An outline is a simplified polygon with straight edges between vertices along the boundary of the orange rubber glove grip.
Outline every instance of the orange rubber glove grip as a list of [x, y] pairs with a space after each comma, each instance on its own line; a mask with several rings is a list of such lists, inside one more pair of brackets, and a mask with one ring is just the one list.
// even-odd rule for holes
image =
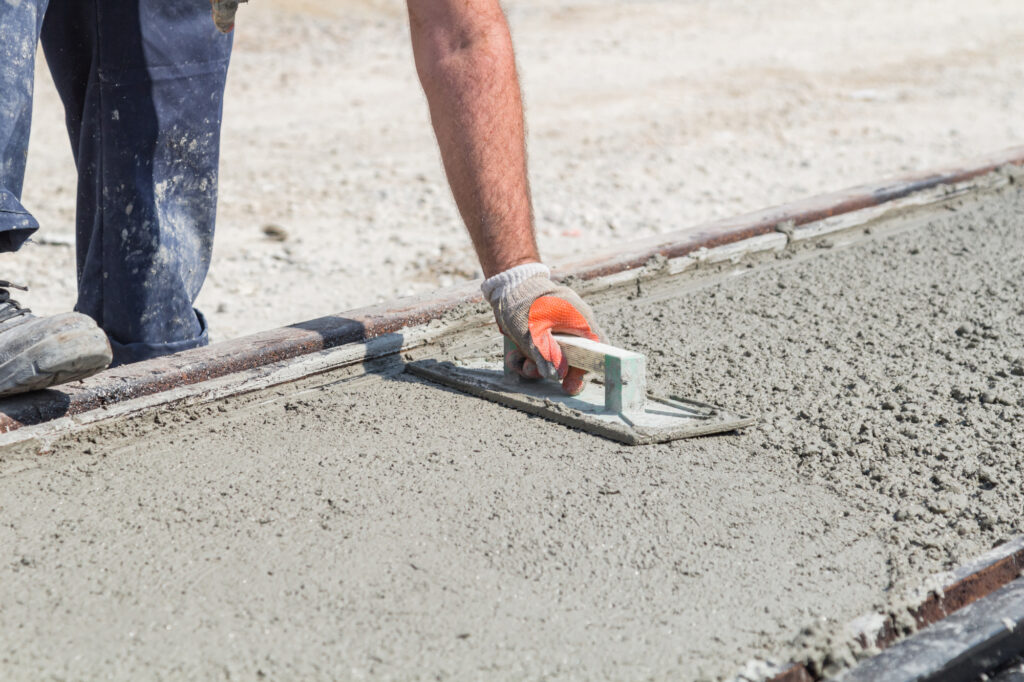
[[[529, 329], [531, 338], [539, 353], [547, 360], [557, 367], [564, 391], [570, 395], [577, 395], [583, 390], [585, 371], [579, 368], [568, 367], [566, 359], [559, 345], [551, 335], [555, 333], [576, 335], [596, 341], [601, 340], [593, 331], [582, 313], [566, 300], [553, 296], [543, 296], [535, 300], [529, 310]], [[524, 372], [529, 371], [532, 360], [524, 364]], [[535, 365], [531, 369], [538, 376]]]

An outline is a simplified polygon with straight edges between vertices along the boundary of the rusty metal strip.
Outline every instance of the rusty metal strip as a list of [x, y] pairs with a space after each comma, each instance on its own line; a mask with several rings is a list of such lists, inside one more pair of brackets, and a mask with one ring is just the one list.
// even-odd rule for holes
[[[470, 283], [448, 290], [330, 316], [104, 372], [86, 381], [0, 401], [0, 433], [183, 386], [346, 344], [363, 342], [431, 321], [463, 305], [481, 301], [476, 283]], [[878, 206], [936, 186], [963, 182], [1008, 165], [1024, 165], [1024, 147], [1017, 147], [964, 165], [935, 172], [916, 174], [827, 194], [730, 219], [712, 222], [698, 227], [631, 243], [591, 258], [563, 263], [556, 271], [556, 276], [589, 280], [641, 267], [655, 257], [678, 258], [703, 248], [713, 248], [776, 231], [781, 224], [799, 225], [874, 206]]]
[[996, 671], [1024, 650], [1024, 579], [1017, 579], [927, 628], [919, 631], [838, 676], [842, 682], [869, 682], [882, 679], [893, 682], [974, 682]]
[[7, 433], [20, 428], [86, 412], [118, 403], [221, 377], [351, 343], [361, 343], [395, 333], [402, 329], [425, 324], [460, 306], [480, 299], [479, 286], [471, 284], [429, 295], [361, 309], [343, 314], [328, 316], [172, 355], [109, 370], [81, 382], [0, 401], [0, 433]]
[[711, 248], [776, 231], [779, 226], [787, 224], [793, 227], [868, 208], [882, 205], [937, 186], [964, 182], [1006, 166], [1024, 166], [1024, 145], [947, 169], [898, 177], [891, 180], [862, 185], [837, 192], [820, 195], [803, 200], [658, 236], [626, 244], [614, 252], [565, 263], [555, 271], [564, 276], [572, 275], [585, 280], [643, 266], [651, 257], [659, 255], [669, 258], [684, 256], [701, 248]]
[[798, 664], [792, 664], [781, 672], [767, 679], [766, 682], [814, 682], [815, 678], [810, 673], [805, 666]]
[[[940, 621], [963, 608], [997, 591], [1020, 577], [1024, 571], [1024, 534], [1000, 545], [991, 551], [956, 569], [945, 584], [938, 590], [929, 592], [918, 605], [909, 610], [919, 630]], [[883, 650], [894, 644], [900, 637], [894, 615], [888, 614], [878, 628], [870, 632], [861, 632], [854, 638], [864, 648], [871, 646]], [[765, 682], [810, 682], [817, 679], [803, 664], [795, 663], [787, 667], [780, 673], [768, 678]], [[863, 616], [853, 622], [860, 622], [866, 620]]]
[[[994, 552], [956, 570], [951, 581], [942, 587], [941, 592], [930, 592], [918, 606], [910, 610], [918, 629], [932, 624], [1004, 586], [1019, 577], [1024, 569], [1024, 535], [997, 548]], [[894, 619], [890, 615], [884, 624], [873, 636], [873, 645], [882, 650], [891, 645], [898, 637]], [[871, 634], [865, 633], [858, 638], [862, 645], [867, 645]]]

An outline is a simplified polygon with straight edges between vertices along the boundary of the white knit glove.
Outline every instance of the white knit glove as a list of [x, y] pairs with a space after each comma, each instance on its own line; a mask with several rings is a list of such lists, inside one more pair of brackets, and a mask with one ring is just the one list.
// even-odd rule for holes
[[484, 281], [482, 291], [494, 310], [496, 320], [500, 330], [513, 341], [517, 349], [506, 357], [505, 363], [522, 376], [533, 379], [544, 378], [562, 381], [563, 389], [571, 395], [577, 394], [583, 389], [585, 372], [581, 369], [569, 367], [559, 345], [553, 338], [552, 333], [571, 334], [602, 342], [603, 337], [590, 307], [571, 289], [551, 281], [549, 268], [539, 263], [531, 263], [512, 268]]

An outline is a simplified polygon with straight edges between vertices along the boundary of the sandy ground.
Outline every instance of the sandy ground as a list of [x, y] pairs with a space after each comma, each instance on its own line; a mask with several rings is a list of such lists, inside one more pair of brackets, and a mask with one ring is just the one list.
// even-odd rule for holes
[[400, 375], [375, 375], [299, 394], [281, 389], [258, 400], [172, 411], [94, 430], [60, 445], [51, 456], [0, 459], [0, 667], [8, 678], [403, 679], [529, 678], [688, 679], [729, 675], [753, 656], [791, 655], [839, 623], [888, 603], [894, 596], [1024, 530], [1024, 371], [1022, 287], [1024, 191], [1017, 184], [983, 206], [958, 203], [905, 229], [842, 248], [811, 248], [726, 277], [653, 290], [598, 306], [614, 340], [649, 354], [654, 391], [703, 399], [759, 414], [762, 422], [743, 433], [632, 449]]
[[[533, 184], [542, 250], [550, 260], [914, 169], [927, 168], [1022, 143], [1024, 131], [1024, 6], [1017, 0], [964, 3], [951, 0], [829, 0], [761, 2], [713, 1], [509, 0], [506, 4], [516, 37], [529, 118]], [[214, 265], [199, 304], [211, 320], [213, 338], [225, 339], [475, 277], [477, 268], [445, 184], [413, 68], [401, 3], [376, 0], [340, 3], [323, 0], [259, 0], [242, 9], [227, 102], [219, 223]], [[75, 299], [72, 233], [74, 178], [58, 100], [42, 66], [25, 201], [45, 225], [41, 243], [1, 260], [4, 279], [27, 281], [34, 289], [25, 301], [42, 313], [68, 309]], [[262, 230], [270, 224], [284, 229], [286, 242], [271, 241]]]

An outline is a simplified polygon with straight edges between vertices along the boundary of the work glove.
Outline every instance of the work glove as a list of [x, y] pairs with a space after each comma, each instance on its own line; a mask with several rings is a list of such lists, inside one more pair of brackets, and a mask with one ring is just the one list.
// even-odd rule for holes
[[230, 33], [234, 28], [235, 16], [240, 2], [246, 2], [249, 0], [210, 0], [214, 22], [220, 32], [225, 33]]
[[563, 390], [570, 395], [576, 395], [584, 389], [585, 371], [579, 368], [570, 368], [560, 347], [553, 337], [553, 333], [576, 335], [596, 341], [603, 341], [603, 336], [598, 327], [592, 310], [574, 291], [551, 281], [549, 268], [541, 264], [535, 263], [515, 267], [485, 280], [482, 286], [483, 293], [492, 306], [499, 329], [514, 342], [516, 348], [507, 354], [505, 364], [524, 378], [535, 379], [543, 378], [562, 381]]

